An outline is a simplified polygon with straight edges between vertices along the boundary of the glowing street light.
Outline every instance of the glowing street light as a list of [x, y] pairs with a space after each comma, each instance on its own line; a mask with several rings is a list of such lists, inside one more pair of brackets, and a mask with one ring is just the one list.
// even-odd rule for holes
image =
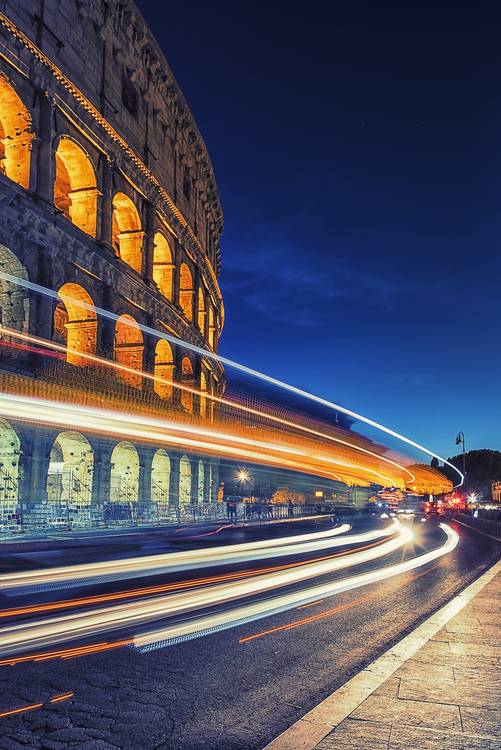
[[251, 476], [249, 472], [245, 469], [239, 469], [236, 473], [236, 477], [237, 481], [243, 484], [245, 484], [249, 482], [251, 478]]

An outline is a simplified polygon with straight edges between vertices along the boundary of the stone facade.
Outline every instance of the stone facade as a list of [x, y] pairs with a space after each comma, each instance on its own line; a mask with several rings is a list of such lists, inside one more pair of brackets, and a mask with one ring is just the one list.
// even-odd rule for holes
[[[222, 212], [211, 163], [203, 140], [160, 49], [134, 4], [128, 0], [56, 0], [12, 2], [0, 2], [0, 270], [58, 292], [60, 301], [35, 295], [3, 279], [0, 283], [0, 306], [3, 326], [68, 346], [66, 369], [87, 368], [86, 354], [111, 359], [132, 368], [184, 383], [209, 394], [223, 392], [225, 374], [215, 360], [194, 357], [179, 346], [159, 345], [154, 337], [131, 339], [133, 321], [215, 352], [225, 318], [219, 283]], [[58, 476], [57, 467], [69, 463], [63, 453], [73, 446], [93, 455], [89, 483], [77, 504], [93, 506], [109, 503], [114, 445], [86, 436], [79, 442], [72, 432], [58, 442], [58, 433], [3, 424], [0, 451], [0, 495], [13, 513], [15, 502], [29, 511], [50, 501], [52, 483], [46, 480], [48, 474]], [[187, 485], [180, 489], [180, 453], [168, 451], [168, 481], [158, 468], [153, 479], [154, 447], [124, 447], [123, 466], [135, 465], [130, 499], [146, 505], [155, 493], [169, 505], [177, 504]], [[212, 418], [204, 397], [181, 395], [169, 385], [144, 383], [129, 373], [124, 379], [139, 391], [154, 389], [157, 399], [171, 402], [174, 407]], [[191, 502], [213, 500], [217, 489], [217, 463], [189, 458]], [[7, 348], [2, 354], [2, 368], [39, 376], [29, 353], [13, 356]], [[125, 328], [95, 315], [99, 307], [124, 318]], [[78, 300], [87, 306], [87, 314], [79, 314]], [[86, 484], [80, 476], [74, 486]]]

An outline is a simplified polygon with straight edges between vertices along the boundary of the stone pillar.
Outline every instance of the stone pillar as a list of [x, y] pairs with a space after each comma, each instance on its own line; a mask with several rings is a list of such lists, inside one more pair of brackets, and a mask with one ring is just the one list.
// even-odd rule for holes
[[52, 205], [54, 200], [55, 162], [55, 155], [53, 150], [54, 130], [54, 101], [44, 94], [40, 94], [40, 98], [38, 138], [36, 142], [36, 153], [33, 160], [36, 161], [36, 176], [33, 177], [33, 188], [38, 197]]
[[209, 503], [212, 501], [211, 494], [211, 478], [210, 463], [210, 459], [208, 460], [204, 460], [204, 497], [203, 499], [205, 503]]
[[21, 509], [24, 528], [34, 531], [46, 524], [48, 496], [47, 491], [47, 482], [51, 450], [56, 433], [44, 432], [27, 427], [21, 427], [18, 431], [21, 452], [19, 466], [19, 488], [18, 501]]
[[112, 250], [112, 215], [113, 185], [113, 167], [111, 162], [104, 156], [101, 157], [102, 163], [102, 193], [100, 201], [100, 211], [98, 211], [99, 220], [98, 237], [101, 244]]
[[180, 456], [176, 454], [169, 454], [170, 462], [169, 498], [169, 506], [177, 508], [179, 507], [179, 492]]
[[142, 269], [142, 275], [147, 282], [152, 282], [153, 280], [154, 243], [155, 231], [155, 206], [151, 203], [147, 201], [145, 208], [145, 239], [143, 248]]
[[181, 250], [179, 240], [175, 239], [173, 251], [174, 266], [173, 275], [173, 287], [172, 300], [175, 305], [179, 306], [180, 277], [181, 255]]

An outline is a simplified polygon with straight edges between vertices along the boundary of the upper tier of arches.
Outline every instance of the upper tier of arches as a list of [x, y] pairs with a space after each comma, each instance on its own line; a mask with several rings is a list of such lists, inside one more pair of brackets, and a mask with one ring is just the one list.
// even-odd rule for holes
[[[220, 302], [214, 298], [201, 270], [184, 249], [172, 229], [166, 225], [165, 220], [125, 176], [118, 171], [113, 172], [108, 160], [70, 124], [64, 124], [67, 131], [51, 136], [49, 156], [51, 167], [46, 171], [49, 177], [48, 197], [52, 202], [57, 215], [88, 237], [93, 239], [123, 263], [124, 271], [137, 274], [147, 283], [195, 330], [199, 330], [209, 347], [213, 349], [217, 347], [218, 330], [217, 325]], [[26, 190], [34, 191], [35, 173], [40, 165], [35, 162], [32, 146], [38, 139], [33, 123], [34, 117], [14, 84], [4, 73], [0, 73], [0, 173]]]

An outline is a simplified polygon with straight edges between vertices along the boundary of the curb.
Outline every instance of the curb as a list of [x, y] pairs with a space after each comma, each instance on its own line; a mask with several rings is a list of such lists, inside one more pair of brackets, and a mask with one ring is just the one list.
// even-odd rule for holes
[[311, 750], [348, 716], [410, 658], [471, 601], [501, 570], [501, 561], [498, 561], [459, 594], [433, 614], [395, 645], [348, 681], [266, 746], [263, 750]]

